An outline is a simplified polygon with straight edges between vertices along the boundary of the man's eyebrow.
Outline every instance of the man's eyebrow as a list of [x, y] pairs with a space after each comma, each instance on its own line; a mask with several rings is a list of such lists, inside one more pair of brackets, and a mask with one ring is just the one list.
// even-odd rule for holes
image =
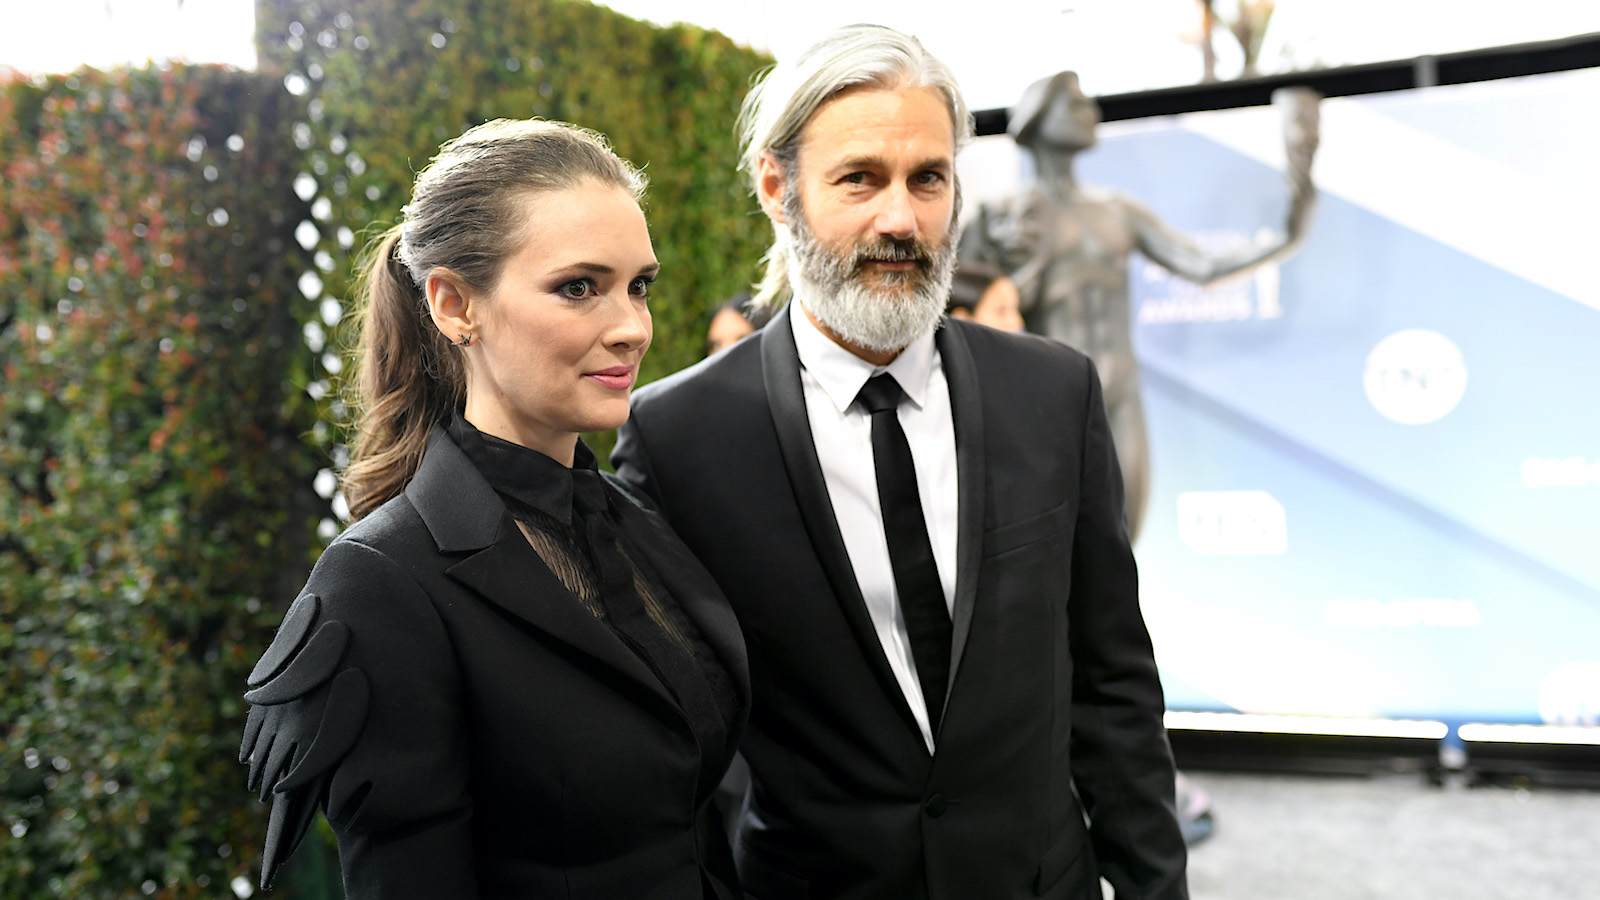
[[858, 155], [844, 158], [836, 162], [832, 168], [836, 170], [851, 170], [865, 168], [880, 168], [885, 164], [882, 156], [864, 155]]
[[[883, 168], [888, 165], [883, 157], [874, 155], [860, 155], [843, 158], [832, 166], [832, 170], [852, 170], [864, 168]], [[917, 171], [933, 170], [938, 171], [949, 171], [952, 167], [951, 158], [942, 157], [931, 157], [920, 162], [913, 168]]]

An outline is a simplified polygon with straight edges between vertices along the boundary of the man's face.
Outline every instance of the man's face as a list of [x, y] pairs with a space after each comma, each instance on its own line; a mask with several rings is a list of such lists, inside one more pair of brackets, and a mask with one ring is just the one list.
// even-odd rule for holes
[[956, 197], [953, 124], [942, 96], [933, 88], [880, 89], [859, 88], [842, 93], [819, 108], [802, 131], [795, 171], [785, 172], [774, 160], [764, 159], [758, 191], [767, 214], [789, 226], [794, 262], [791, 275], [806, 294], [807, 308], [834, 334], [874, 352], [897, 351], [934, 327], [942, 314], [954, 261]]

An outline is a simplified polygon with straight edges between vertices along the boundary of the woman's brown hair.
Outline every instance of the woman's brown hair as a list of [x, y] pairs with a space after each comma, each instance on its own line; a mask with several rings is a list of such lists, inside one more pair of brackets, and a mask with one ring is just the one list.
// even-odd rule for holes
[[562, 122], [495, 120], [473, 128], [445, 144], [417, 178], [401, 221], [370, 244], [362, 261], [354, 312], [359, 322], [354, 408], [356, 425], [351, 459], [342, 476], [344, 494], [353, 518], [361, 518], [401, 492], [417, 470], [434, 426], [443, 424], [466, 400], [466, 364], [457, 348], [433, 324], [423, 286], [428, 276], [443, 269], [475, 292], [493, 292], [506, 260], [538, 225], [525, 219], [526, 200], [532, 194], [574, 188], [587, 181], [623, 188], [640, 201], [646, 183], [643, 174], [611, 151], [603, 135]]

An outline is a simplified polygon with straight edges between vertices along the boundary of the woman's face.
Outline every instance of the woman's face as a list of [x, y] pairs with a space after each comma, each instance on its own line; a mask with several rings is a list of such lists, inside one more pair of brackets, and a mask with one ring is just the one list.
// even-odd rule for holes
[[978, 323], [1006, 331], [1018, 332], [1024, 330], [1024, 322], [1019, 309], [1019, 293], [1014, 283], [1008, 278], [1001, 278], [993, 282], [978, 301], [974, 309], [973, 318]]
[[741, 338], [754, 332], [754, 328], [746, 318], [736, 309], [725, 307], [716, 312], [708, 328], [707, 341], [707, 355], [712, 355], [730, 347]]
[[495, 289], [472, 302], [482, 303], [473, 319], [472, 343], [467, 346], [468, 380], [465, 417], [480, 430], [526, 446], [570, 464], [577, 433], [615, 428], [625, 423], [639, 364], [652, 339], [652, 321], [647, 302], [650, 284], [659, 269], [641, 209], [627, 190], [590, 180], [574, 188], [532, 195], [524, 204], [526, 239], [507, 259]]

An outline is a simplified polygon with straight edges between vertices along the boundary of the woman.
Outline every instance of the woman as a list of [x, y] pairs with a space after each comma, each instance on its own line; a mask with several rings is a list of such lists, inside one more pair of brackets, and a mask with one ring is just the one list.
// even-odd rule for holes
[[773, 310], [771, 306], [751, 308], [751, 294], [747, 291], [739, 294], [714, 308], [709, 319], [706, 339], [705, 356], [710, 356], [729, 348], [742, 338], [763, 328], [772, 316]]
[[1019, 310], [1019, 293], [1014, 283], [999, 269], [983, 263], [961, 261], [952, 281], [948, 312], [952, 317], [971, 320], [1000, 330], [1017, 332], [1024, 330], [1024, 321]]
[[710, 356], [727, 349], [744, 337], [755, 332], [756, 328], [744, 311], [749, 298], [748, 292], [720, 304], [712, 311], [707, 330], [705, 355]]
[[497, 121], [451, 140], [419, 176], [402, 222], [376, 244], [365, 270], [358, 439], [342, 485], [357, 521], [326, 550], [249, 681], [252, 707], [240, 758], [250, 763], [250, 785], [274, 798], [261, 879], [266, 887], [320, 805], [336, 834], [349, 898], [726, 898], [739, 896], [728, 847], [708, 803], [735, 749], [749, 700], [744, 648], [737, 624], [714, 583], [663, 522], [597, 466], [578, 433], [617, 427], [627, 418], [630, 389], [652, 335], [647, 299], [657, 268], [640, 203], [644, 178], [593, 133], [559, 123]]

